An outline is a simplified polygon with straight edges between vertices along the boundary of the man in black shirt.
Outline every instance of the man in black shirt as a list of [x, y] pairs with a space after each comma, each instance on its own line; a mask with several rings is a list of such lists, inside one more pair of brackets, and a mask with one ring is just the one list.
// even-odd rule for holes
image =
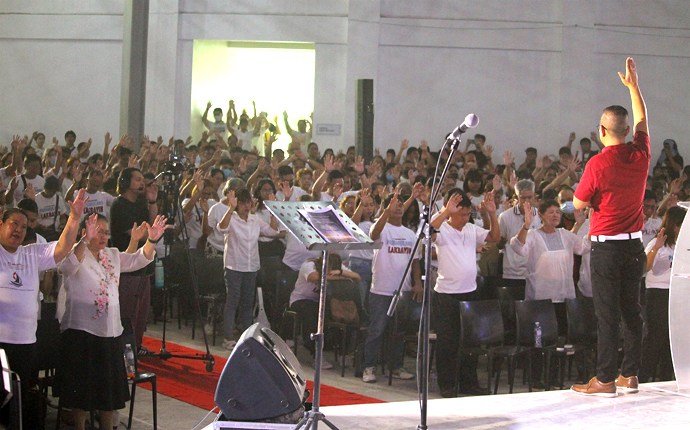
[[[143, 223], [152, 223], [157, 215], [158, 210], [156, 202], [158, 189], [154, 181], [147, 181], [138, 169], [129, 167], [122, 170], [118, 179], [117, 191], [119, 195], [113, 202], [110, 212], [110, 228], [113, 245], [121, 251], [126, 251], [129, 247], [132, 229], [135, 224], [139, 226]], [[121, 274], [119, 292], [121, 318], [131, 318], [135, 334], [137, 346], [141, 354], [145, 355], [149, 352], [141, 345], [145, 329], [150, 301], [150, 272], [145, 268], [135, 272]], [[138, 247], [142, 246], [147, 237], [145, 235]]]

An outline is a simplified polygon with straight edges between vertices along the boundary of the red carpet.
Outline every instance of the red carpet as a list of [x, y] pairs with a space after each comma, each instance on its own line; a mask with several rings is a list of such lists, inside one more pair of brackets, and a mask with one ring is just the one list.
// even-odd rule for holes
[[[206, 410], [215, 408], [214, 397], [217, 383], [227, 361], [225, 358], [215, 356], [214, 370], [210, 373], [205, 370], [205, 362], [200, 360], [174, 358], [164, 361], [157, 358], [147, 358], [139, 360], [139, 371], [154, 372], [157, 376], [157, 392]], [[386, 403], [383, 401], [322, 384], [321, 391], [321, 406], [329, 406], [374, 403]], [[166, 341], [166, 349], [173, 354], [194, 355], [201, 353], [199, 351]], [[149, 350], [159, 352], [161, 345], [161, 340], [145, 337], [143, 343]], [[307, 388], [312, 392], [313, 382], [308, 381]], [[141, 388], [148, 388], [149, 384], [144, 384]]]

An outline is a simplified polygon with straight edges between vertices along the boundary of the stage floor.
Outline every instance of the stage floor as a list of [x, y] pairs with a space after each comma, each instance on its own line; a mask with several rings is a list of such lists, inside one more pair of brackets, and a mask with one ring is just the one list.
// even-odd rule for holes
[[[428, 404], [428, 428], [432, 430], [471, 429], [627, 429], [690, 429], [690, 391], [677, 392], [675, 382], [658, 383], [642, 384], [638, 394], [620, 394], [615, 398], [606, 398], [582, 396], [568, 390], [430, 400]], [[321, 408], [326, 418], [341, 430], [370, 429], [415, 429], [419, 423], [419, 402], [391, 402], [393, 403], [327, 407]], [[328, 428], [321, 423], [320, 428]]]

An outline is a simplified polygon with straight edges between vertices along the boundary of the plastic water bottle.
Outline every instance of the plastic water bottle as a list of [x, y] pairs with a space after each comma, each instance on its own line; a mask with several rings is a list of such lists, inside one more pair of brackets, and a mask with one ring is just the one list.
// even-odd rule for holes
[[535, 342], [535, 347], [540, 348], [542, 347], [542, 329], [539, 322], [537, 322], [539, 321], [535, 322], [534, 334]]
[[135, 378], [135, 363], [134, 354], [132, 348], [130, 344], [126, 344], [125, 348], [124, 357], [126, 369], [127, 377], [130, 378]]
[[164, 286], [164, 273], [165, 273], [163, 264], [161, 260], [157, 258], [155, 265], [154, 275], [155, 281], [155, 285], [154, 283], [155, 288], [163, 288]]

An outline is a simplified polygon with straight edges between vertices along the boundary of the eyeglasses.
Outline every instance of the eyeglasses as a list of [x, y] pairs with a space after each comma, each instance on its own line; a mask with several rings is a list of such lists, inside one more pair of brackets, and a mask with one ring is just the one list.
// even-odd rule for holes
[[597, 127], [597, 128], [601, 127], [608, 131], [608, 129], [604, 126], [602, 124], [598, 124]]
[[111, 232], [106, 230], [99, 230], [98, 233], [99, 236], [107, 237], [111, 237]]

